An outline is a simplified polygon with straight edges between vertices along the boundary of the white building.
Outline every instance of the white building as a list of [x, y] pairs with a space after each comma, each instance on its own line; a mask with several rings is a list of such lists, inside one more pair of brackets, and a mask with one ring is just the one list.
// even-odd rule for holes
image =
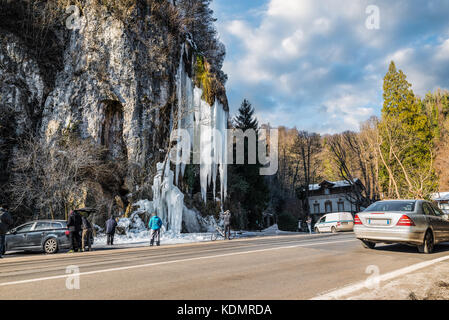
[[[345, 181], [338, 181], [332, 182], [326, 180], [319, 184], [314, 184], [309, 186], [309, 195], [308, 199], [309, 203], [310, 211], [314, 221], [316, 221], [325, 214], [335, 212], [348, 212], [355, 213], [361, 208], [358, 208], [350, 201], [353, 188], [349, 182]], [[359, 179], [355, 179], [355, 183], [361, 183]]]

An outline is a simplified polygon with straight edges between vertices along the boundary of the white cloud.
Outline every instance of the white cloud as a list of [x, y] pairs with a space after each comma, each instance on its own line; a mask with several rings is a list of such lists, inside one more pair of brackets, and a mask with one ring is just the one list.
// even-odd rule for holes
[[443, 60], [441, 61], [447, 60], [445, 61], [449, 60], [449, 39], [447, 39], [437, 48], [437, 52], [435, 56], [436, 59], [439, 60]]
[[304, 38], [304, 33], [300, 30], [296, 30], [294, 34], [293, 35], [286, 38], [282, 41], [282, 44], [283, 52], [291, 58], [298, 58], [300, 55], [301, 49], [301, 45]]

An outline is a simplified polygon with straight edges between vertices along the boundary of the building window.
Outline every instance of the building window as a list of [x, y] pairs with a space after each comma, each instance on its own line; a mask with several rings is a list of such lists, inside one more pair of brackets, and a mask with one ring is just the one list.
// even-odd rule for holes
[[338, 202], [338, 211], [340, 212], [344, 212], [345, 210], [344, 206], [344, 202], [343, 201], [339, 201], [341, 202]]
[[325, 195], [330, 195], [330, 190], [327, 188], [326, 187], [324, 191]]
[[314, 214], [319, 214], [320, 212], [320, 204], [318, 203], [316, 203], [313, 205], [314, 209]]
[[332, 211], [332, 203], [331, 201], [327, 201], [325, 204], [325, 212], [327, 213], [331, 213]]

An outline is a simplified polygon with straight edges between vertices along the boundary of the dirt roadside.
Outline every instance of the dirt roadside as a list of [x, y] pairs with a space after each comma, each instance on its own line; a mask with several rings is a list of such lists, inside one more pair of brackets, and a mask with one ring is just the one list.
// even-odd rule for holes
[[343, 298], [350, 300], [449, 300], [449, 261], [444, 261], [423, 269], [380, 284], [379, 288], [368, 290], [364, 292], [359, 292]]

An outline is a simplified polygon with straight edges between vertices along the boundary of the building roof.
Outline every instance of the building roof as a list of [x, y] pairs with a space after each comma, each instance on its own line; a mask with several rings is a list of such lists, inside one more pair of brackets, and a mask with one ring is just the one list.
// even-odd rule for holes
[[[319, 190], [323, 185], [327, 185], [331, 188], [336, 188], [349, 187], [353, 184], [345, 180], [335, 181], [329, 181], [325, 180], [319, 184], [313, 184], [309, 185], [309, 190], [312, 191]], [[360, 181], [357, 177], [354, 181], [355, 183], [360, 182]]]

